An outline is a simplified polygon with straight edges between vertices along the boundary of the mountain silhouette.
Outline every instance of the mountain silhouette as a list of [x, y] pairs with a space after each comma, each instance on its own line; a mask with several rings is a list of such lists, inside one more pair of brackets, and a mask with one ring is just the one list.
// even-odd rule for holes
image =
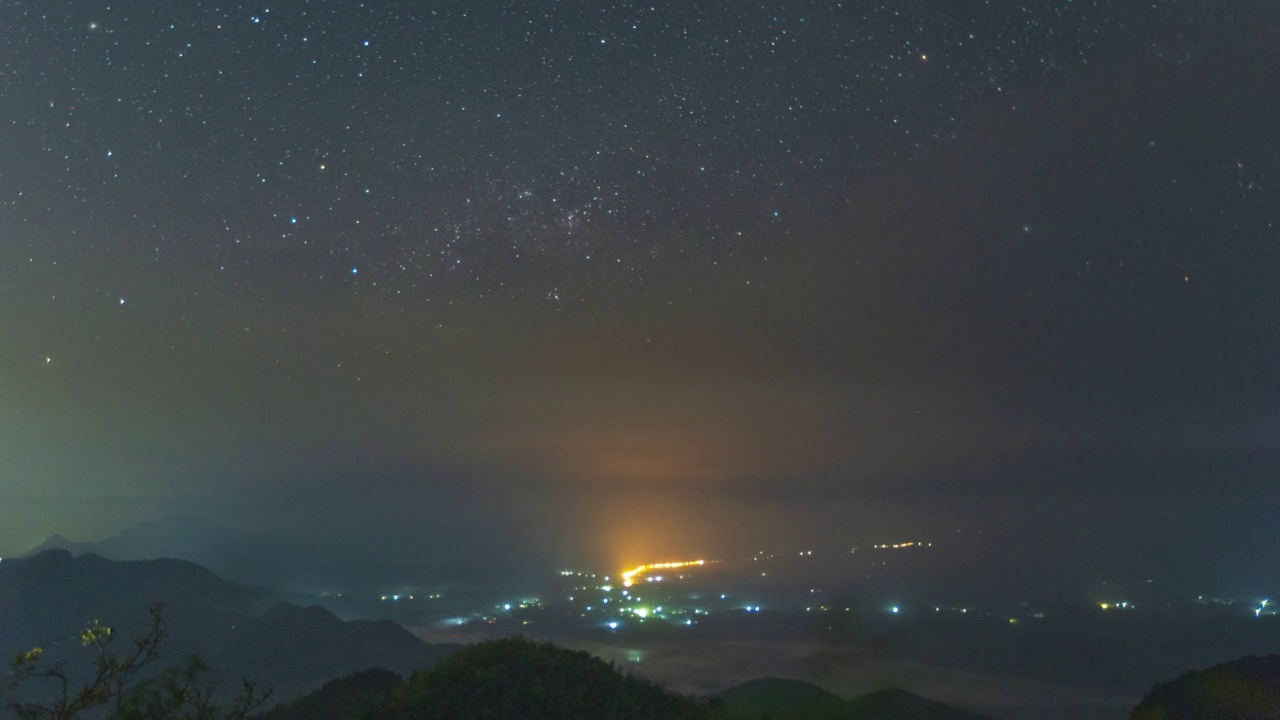
[[276, 690], [276, 699], [287, 700], [316, 688], [330, 678], [378, 666], [403, 673], [429, 668], [458, 649], [454, 645], [429, 645], [392, 622], [344, 621], [320, 607], [302, 607], [282, 602], [286, 597], [277, 591], [230, 582], [193, 563], [177, 560], [113, 561], [88, 553], [75, 558], [68, 549], [47, 550], [33, 557], [0, 561], [0, 657], [9, 657], [33, 647], [43, 647], [51, 660], [83, 658], [78, 635], [86, 623], [96, 619], [116, 627], [126, 639], [144, 628], [149, 606], [162, 601], [170, 636], [164, 649], [166, 661], [175, 662], [191, 654], [202, 656], [221, 685], [238, 688], [241, 676]]
[[262, 534], [246, 533], [199, 516], [184, 515], [138, 524], [100, 541], [77, 542], [55, 533], [22, 557], [32, 557], [50, 549], [66, 550], [75, 555], [91, 553], [113, 560], [124, 561], [162, 559], [181, 559], [196, 563], [224, 577], [255, 584], [273, 584], [283, 576], [283, 568], [306, 557], [304, 550], [279, 538]]
[[724, 715], [728, 720], [881, 720], [991, 720], [986, 716], [927, 699], [898, 688], [875, 691], [848, 701], [812, 683], [790, 679], [768, 678], [753, 680], [717, 693], [713, 697], [722, 703]]
[[277, 693], [283, 697], [293, 697], [335, 677], [375, 667], [406, 674], [431, 667], [458, 650], [460, 646], [450, 644], [428, 645], [402, 627], [390, 621], [344, 621], [319, 606], [302, 607], [282, 602], [248, 624], [236, 642], [223, 648], [216, 657], [228, 673], [238, 673], [247, 677], [277, 677]]
[[76, 556], [89, 553], [116, 561], [183, 559], [208, 568], [221, 577], [240, 582], [311, 593], [322, 592], [334, 585], [376, 587], [407, 577], [433, 577], [441, 584], [476, 584], [484, 579], [477, 565], [455, 557], [437, 558], [387, 556], [375, 546], [332, 537], [303, 539], [299, 537], [241, 531], [201, 516], [183, 515], [137, 524], [101, 541], [77, 542], [56, 533], [21, 557], [29, 558], [48, 550], [65, 550]]

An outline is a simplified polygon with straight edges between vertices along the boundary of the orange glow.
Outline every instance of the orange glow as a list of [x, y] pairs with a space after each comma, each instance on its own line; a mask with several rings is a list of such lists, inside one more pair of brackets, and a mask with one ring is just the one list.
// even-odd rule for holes
[[672, 562], [641, 565], [635, 568], [621, 572], [620, 575], [622, 577], [624, 586], [630, 587], [633, 583], [633, 579], [654, 570], [661, 570], [674, 569], [706, 565], [706, 560], [697, 560], [693, 561]]

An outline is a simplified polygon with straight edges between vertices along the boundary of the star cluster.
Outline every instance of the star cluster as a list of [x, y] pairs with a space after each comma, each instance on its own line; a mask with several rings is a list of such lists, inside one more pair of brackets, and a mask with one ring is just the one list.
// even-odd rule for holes
[[[191, 292], [267, 297], [282, 287], [385, 294], [409, 302], [486, 296], [593, 306], [617, 292], [672, 292], [655, 286], [675, 272], [688, 284], [726, 264], [760, 283], [768, 277], [766, 257], [796, 242], [794, 218], [820, 212], [832, 189], [931, 145], [952, 143], [976, 110], [995, 102], [1013, 104], [1039, 81], [1114, 53], [1118, 43], [1144, 43], [1129, 29], [1171, 12], [1159, 3], [1130, 12], [1094, 3], [983, 4], [963, 10], [944, 3], [690, 3], [656, 7], [628, 4], [474, 3], [158, 3], [135, 1], [94, 7], [78, 3], [16, 3], [4, 12], [7, 64], [0, 74], [6, 134], [0, 192], [8, 250], [42, 266], [103, 260], [181, 282]], [[100, 278], [106, 295], [144, 278]]]

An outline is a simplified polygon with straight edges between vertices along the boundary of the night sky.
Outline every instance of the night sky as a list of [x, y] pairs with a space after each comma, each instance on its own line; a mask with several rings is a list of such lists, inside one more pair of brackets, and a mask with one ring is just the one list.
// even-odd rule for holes
[[93, 540], [143, 520], [191, 512], [244, 528], [378, 545], [407, 556], [634, 562], [695, 555], [984, 531], [1008, 539], [1048, 527], [1057, 546], [1193, 526], [1230, 548], [1280, 499], [1280, 20], [1269, 2], [659, 2], [279, 2], [9, 0], [0, 9], [0, 553], [22, 552], [52, 532]]

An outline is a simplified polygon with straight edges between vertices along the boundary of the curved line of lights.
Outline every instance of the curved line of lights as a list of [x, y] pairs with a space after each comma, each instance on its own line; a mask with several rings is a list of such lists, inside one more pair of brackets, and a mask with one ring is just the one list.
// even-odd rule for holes
[[629, 587], [633, 585], [633, 578], [643, 575], [648, 572], [656, 570], [662, 570], [675, 569], [696, 566], [701, 566], [706, 564], [705, 560], [648, 564], [639, 566], [630, 570], [623, 571], [620, 576], [623, 580], [623, 585]]

